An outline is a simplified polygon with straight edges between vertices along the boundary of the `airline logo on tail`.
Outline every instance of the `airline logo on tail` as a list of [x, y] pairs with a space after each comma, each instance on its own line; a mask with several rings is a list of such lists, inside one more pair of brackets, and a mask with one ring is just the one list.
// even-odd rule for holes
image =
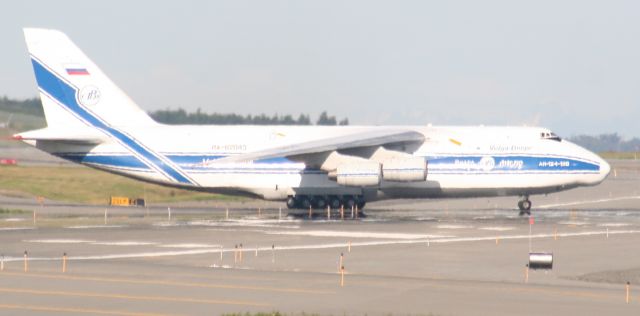
[[61, 77], [34, 56], [32, 56], [32, 64], [34, 69], [36, 80], [41, 92], [71, 112], [88, 125], [98, 129], [116, 139], [149, 166], [155, 169], [170, 179], [183, 184], [197, 184], [177, 166], [170, 161], [165, 157], [153, 151], [149, 148], [127, 133], [112, 126], [97, 115], [83, 103], [77, 101], [97, 102], [100, 98], [100, 92], [96, 87], [88, 86], [81, 90], [78, 98], [73, 97], [80, 90], [75, 86]]
[[92, 106], [97, 104], [100, 100], [101, 93], [97, 87], [90, 85], [82, 88], [78, 94], [78, 98], [81, 104], [87, 106]]

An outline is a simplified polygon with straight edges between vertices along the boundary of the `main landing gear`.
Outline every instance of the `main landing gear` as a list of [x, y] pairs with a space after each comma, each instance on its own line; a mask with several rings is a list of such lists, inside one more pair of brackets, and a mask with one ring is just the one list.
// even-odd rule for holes
[[526, 215], [530, 215], [531, 213], [531, 208], [532, 204], [530, 200], [528, 195], [524, 195], [518, 203], [518, 207], [520, 210], [520, 211], [519, 215], [522, 216], [526, 214]]
[[324, 209], [328, 206], [335, 210], [343, 206], [345, 210], [349, 210], [353, 207], [357, 207], [361, 211], [367, 203], [361, 196], [355, 196], [349, 195], [341, 196], [299, 195], [295, 196], [289, 196], [287, 199], [286, 204], [289, 209], [293, 209], [297, 208], [302, 209], [309, 209], [310, 207], [316, 209]]

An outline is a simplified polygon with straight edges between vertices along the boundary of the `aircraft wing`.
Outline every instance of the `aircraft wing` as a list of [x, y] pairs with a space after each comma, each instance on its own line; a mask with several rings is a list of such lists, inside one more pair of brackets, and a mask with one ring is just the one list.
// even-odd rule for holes
[[363, 132], [358, 132], [340, 136], [314, 140], [306, 142], [296, 143], [284, 146], [222, 158], [212, 161], [212, 163], [220, 163], [243, 162], [283, 157], [287, 157], [320, 153], [349, 149], [412, 142], [422, 142], [424, 139], [424, 135], [415, 131], [404, 129], [376, 129]]

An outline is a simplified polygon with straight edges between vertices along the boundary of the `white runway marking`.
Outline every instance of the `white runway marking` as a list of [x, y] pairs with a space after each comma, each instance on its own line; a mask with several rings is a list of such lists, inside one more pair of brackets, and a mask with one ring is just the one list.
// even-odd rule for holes
[[624, 197], [608, 198], [602, 199], [582, 201], [576, 201], [572, 202], [560, 203], [541, 205], [536, 208], [544, 209], [560, 207], [569, 206], [602, 203], [616, 201], [631, 200], [635, 200], [640, 199], [640, 196], [628, 196]]
[[476, 217], [473, 217], [474, 220], [491, 220], [495, 219], [495, 216], [480, 216]]
[[253, 270], [252, 268], [243, 266], [224, 265], [221, 265], [213, 264], [209, 266], [210, 268], [227, 269], [231, 269], [248, 270]]
[[[219, 248], [205, 248], [201, 249], [195, 249], [175, 251], [127, 253], [121, 254], [92, 255], [86, 256], [73, 256], [67, 258], [70, 260], [99, 260], [122, 259], [144, 258], [174, 256], [182, 256], [218, 253], [222, 250]], [[381, 246], [399, 244], [425, 244], [429, 243], [434, 244], [440, 243], [444, 244], [448, 243], [465, 242], [490, 241], [495, 240], [495, 236], [487, 236], [485, 237], [467, 237], [453, 238], [431, 239], [397, 240], [358, 242], [352, 243], [352, 247], [377, 246]], [[305, 250], [322, 249], [343, 248], [347, 247], [347, 243], [326, 243], [324, 244], [294, 245], [288, 246], [276, 246], [275, 251], [290, 250]], [[564, 233], [560, 233], [556, 236], [565, 238], [570, 237], [593, 236], [608, 234], [604, 231], [586, 231], [588, 232]], [[609, 231], [608, 235], [639, 234], [640, 230], [622, 230], [618, 231]], [[503, 235], [500, 239], [507, 240], [528, 239], [529, 235], [524, 234], [520, 235]], [[53, 261], [60, 261], [60, 257], [33, 257], [29, 260], [35, 260], [42, 261], [46, 260]], [[547, 238], [553, 238], [555, 234], [535, 234], [530, 237], [534, 239]], [[23, 260], [23, 257], [5, 257], [5, 261], [16, 261]], [[228, 253], [235, 252], [235, 248], [226, 248], [221, 251]], [[259, 247], [258, 251], [271, 251], [271, 247]], [[250, 249], [248, 248], [243, 251], [250, 252], [256, 248]]]
[[24, 218], [8, 218], [3, 221], [10, 222], [19, 222], [27, 220]]
[[169, 227], [184, 226], [184, 224], [182, 224], [174, 222], [157, 222], [152, 224], [153, 226], [162, 227]]
[[435, 238], [456, 237], [454, 236], [435, 235], [423, 234], [390, 233], [370, 232], [344, 231], [329, 231], [320, 230], [316, 231], [266, 231], [267, 234], [284, 235], [309, 236], [318, 237], [364, 238], [387, 239], [416, 239]]
[[35, 228], [33, 227], [3, 227], [5, 228], [0, 228], [0, 231], [7, 231], [24, 230], [30, 230]]
[[292, 224], [300, 223], [300, 221], [288, 220], [282, 220], [280, 223], [276, 220], [266, 220], [252, 219], [250, 220], [239, 220], [217, 221], [192, 221], [187, 223], [187, 225], [196, 226], [221, 227], [251, 227], [272, 228], [276, 228], [297, 229], [301, 227], [298, 225], [289, 225]]
[[466, 229], [473, 228], [473, 226], [465, 225], [438, 225], [437, 228], [442, 229]]
[[268, 223], [265, 221], [254, 221], [250, 220], [230, 221], [208, 221], [202, 220], [204, 221], [178, 222], [166, 222], [154, 223], [153, 226], [164, 227], [189, 226], [216, 227], [251, 227], [270, 228], [293, 229], [297, 229], [301, 227], [297, 225], [278, 224], [277, 221], [269, 221], [272, 223]]
[[516, 228], [514, 227], [481, 227], [480, 230], [495, 231], [508, 231], [513, 230]]
[[418, 217], [416, 218], [415, 219], [415, 220], [420, 221], [437, 221], [437, 218], [433, 217]]
[[629, 223], [601, 223], [603, 224], [599, 224], [596, 226], [605, 227], [620, 227], [631, 226], [631, 224]]
[[567, 225], [582, 226], [590, 224], [588, 222], [572, 221], [565, 221], [563, 222], [559, 222], [556, 224], [563, 225]]
[[168, 244], [158, 245], [158, 247], [165, 248], [212, 248], [217, 247], [218, 249], [221, 245], [206, 244], [190, 243], [184, 243], [182, 244]]
[[69, 226], [64, 228], [71, 229], [86, 229], [105, 228], [119, 228], [128, 227], [125, 225], [95, 225], [91, 226], [87, 225], [82, 225], [78, 226]]
[[154, 245], [158, 244], [154, 242], [149, 242], [129, 241], [115, 241], [111, 242], [95, 242], [91, 244], [95, 245], [116, 246], [140, 246], [150, 245]]
[[221, 265], [214, 264], [209, 266], [209, 267], [212, 268], [231, 269], [232, 269], [235, 267], [231, 265]]
[[[470, 237], [458, 238], [444, 239], [431, 241], [431, 243], [442, 243], [459, 242], [478, 241], [482, 241], [495, 240], [495, 236], [489, 236], [485, 237]], [[557, 236], [560, 237], [574, 237], [589, 236], [604, 235], [607, 233], [603, 231], [586, 231], [588, 232], [565, 233], [558, 233]], [[610, 235], [617, 234], [636, 234], [640, 233], [640, 230], [624, 230], [620, 231], [610, 231], [609, 233]], [[528, 239], [529, 235], [506, 235], [501, 237], [501, 239]], [[547, 238], [551, 238], [557, 235], [554, 234], [535, 234], [530, 237], [534, 239]]]
[[85, 243], [92, 243], [96, 242], [92, 240], [72, 239], [38, 239], [36, 240], [23, 240], [23, 242], [36, 243], [53, 243], [64, 244]]

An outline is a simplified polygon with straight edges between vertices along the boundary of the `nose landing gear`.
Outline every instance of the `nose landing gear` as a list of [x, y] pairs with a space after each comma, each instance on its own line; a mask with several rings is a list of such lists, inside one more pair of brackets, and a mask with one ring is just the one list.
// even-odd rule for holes
[[526, 215], [530, 215], [531, 213], [530, 209], [531, 209], [532, 204], [530, 200], [528, 195], [526, 195], [522, 197], [522, 198], [518, 203], [518, 207], [520, 210], [519, 215], [522, 216], [526, 214]]

